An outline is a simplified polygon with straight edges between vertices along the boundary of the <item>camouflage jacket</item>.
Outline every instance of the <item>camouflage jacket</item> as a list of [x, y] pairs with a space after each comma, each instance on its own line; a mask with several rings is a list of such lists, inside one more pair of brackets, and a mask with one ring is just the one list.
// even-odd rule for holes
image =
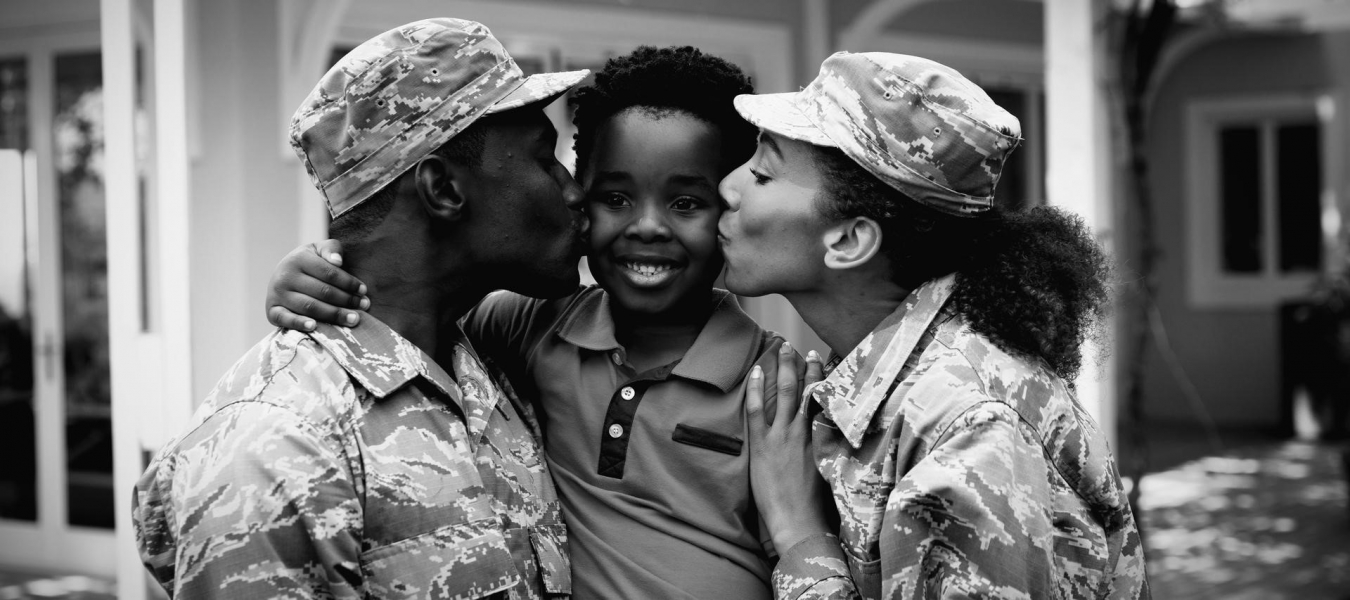
[[817, 598], [1148, 598], [1143, 549], [1110, 450], [1095, 423], [1078, 404], [1067, 385], [1042, 362], [1010, 355], [967, 327], [963, 319], [945, 305], [955, 281], [950, 276], [919, 287], [810, 392], [823, 409], [813, 424], [813, 443], [819, 469], [830, 485], [842, 520], [840, 536], [811, 538], [788, 550], [773, 573], [777, 599]]
[[190, 429], [159, 452], [136, 486], [133, 514], [141, 558], [160, 584], [176, 598], [362, 598], [366, 597], [535, 598], [570, 593], [570, 570], [559, 506], [531, 421], [487, 374], [465, 340], [453, 345], [453, 376], [386, 325], [367, 315], [356, 329], [320, 325], [316, 332], [276, 331], [253, 348], [223, 378], [197, 412]]

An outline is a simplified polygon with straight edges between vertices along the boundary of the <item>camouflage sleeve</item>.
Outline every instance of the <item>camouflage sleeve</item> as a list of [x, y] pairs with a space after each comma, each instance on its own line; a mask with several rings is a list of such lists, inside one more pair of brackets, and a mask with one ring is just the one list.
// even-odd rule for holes
[[1050, 466], [1033, 434], [1005, 404], [986, 402], [967, 411], [919, 462], [902, 474], [888, 500], [879, 536], [882, 598], [1032, 598], [1061, 597], [1056, 583], [1051, 504]]
[[291, 411], [266, 402], [250, 401], [227, 406], [182, 441], [168, 466], [172, 489], [166, 509], [172, 516], [167, 525], [177, 544], [172, 577], [174, 598], [359, 598], [364, 592], [359, 561], [362, 509], [351, 466], [342, 443]]
[[807, 538], [793, 546], [781, 557], [772, 574], [772, 583], [775, 600], [804, 600], [827, 599], [852, 600], [859, 597], [852, 581], [846, 557], [837, 536], [829, 534], [819, 534]]

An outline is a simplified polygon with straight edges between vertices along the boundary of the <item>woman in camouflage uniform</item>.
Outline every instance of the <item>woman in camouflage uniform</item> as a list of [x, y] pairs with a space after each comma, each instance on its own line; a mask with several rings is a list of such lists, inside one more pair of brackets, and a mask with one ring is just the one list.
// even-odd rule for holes
[[[728, 208], [720, 222], [728, 288], [743, 295], [783, 294], [836, 354], [822, 382], [818, 360], [811, 361], [805, 407], [786, 401], [766, 410], [751, 384], [746, 406], [751, 418], [752, 478], [757, 502], [776, 541], [791, 540], [773, 574], [777, 598], [1147, 598], [1142, 545], [1106, 439], [1074, 397], [1070, 382], [1081, 364], [1079, 347], [1107, 302], [1107, 261], [1079, 220], [1047, 206], [1014, 213], [994, 205], [994, 190], [1006, 158], [1021, 141], [1019, 122], [959, 73], [931, 61], [902, 55], [839, 53], [826, 60], [817, 79], [798, 93], [737, 97], [736, 108], [761, 131], [756, 156], [721, 182]], [[779, 375], [779, 397], [789, 396], [792, 382]], [[811, 493], [826, 486], [833, 503]]]

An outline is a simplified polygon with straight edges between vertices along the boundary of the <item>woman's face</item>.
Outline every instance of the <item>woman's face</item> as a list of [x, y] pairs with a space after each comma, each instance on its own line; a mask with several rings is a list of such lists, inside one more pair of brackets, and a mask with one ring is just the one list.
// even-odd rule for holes
[[719, 188], [727, 207], [719, 222], [719, 238], [726, 263], [725, 284], [732, 293], [749, 296], [816, 290], [824, 284], [824, 237], [828, 223], [815, 206], [824, 182], [811, 145], [761, 130], [756, 152], [752, 158], [724, 178]]
[[632, 109], [616, 114], [597, 129], [594, 149], [584, 176], [587, 212], [590, 218], [590, 266], [597, 281], [622, 308], [635, 313], [674, 316], [671, 312], [705, 306], [712, 286], [723, 265], [717, 241], [717, 224], [723, 205], [716, 186], [729, 167], [722, 158], [722, 136], [715, 126], [685, 113]]

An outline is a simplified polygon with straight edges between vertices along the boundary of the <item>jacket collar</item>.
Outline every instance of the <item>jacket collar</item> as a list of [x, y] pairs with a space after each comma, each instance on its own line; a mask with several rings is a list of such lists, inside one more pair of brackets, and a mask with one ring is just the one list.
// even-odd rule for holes
[[[419, 376], [429, 381], [463, 413], [464, 408], [460, 388], [445, 370], [416, 346], [370, 314], [364, 314], [358, 326], [350, 328], [321, 323], [308, 335], [333, 356], [340, 366], [364, 388], [377, 398], [382, 399]], [[467, 345], [461, 332], [459, 343]]]
[[824, 380], [807, 389], [854, 448], [860, 447], [863, 436], [874, 414], [892, 389], [892, 385], [920, 340], [951, 296], [955, 275], [948, 275], [924, 284], [912, 292], [891, 315], [887, 317], [852, 350]]
[[[764, 331], [739, 307], [734, 296], [725, 290], [713, 289], [711, 295], [712, 313], [693, 344], [671, 373], [675, 376], [707, 383], [727, 394], [741, 382], [757, 357]], [[615, 337], [615, 330], [608, 294], [599, 288], [593, 288], [578, 299], [558, 331], [558, 336], [567, 343], [593, 351], [609, 351], [621, 348]]]

